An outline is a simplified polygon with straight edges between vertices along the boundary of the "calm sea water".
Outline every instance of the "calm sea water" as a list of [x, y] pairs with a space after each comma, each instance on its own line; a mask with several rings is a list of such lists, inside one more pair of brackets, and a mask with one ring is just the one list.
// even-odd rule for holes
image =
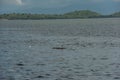
[[0, 20], [0, 80], [120, 80], [120, 18], [103, 18], [101, 19], [69, 19], [47, 20]]
[[39, 34], [45, 36], [58, 36], [56, 35], [63, 36], [105, 36], [120, 37], [120, 18], [106, 18], [108, 19], [103, 18], [101, 19], [66, 19], [50, 20], [10, 20], [2, 21], [1, 19], [0, 24], [0, 31], [4, 30], [7, 31], [5, 30], [14, 31], [27, 32], [33, 34]]

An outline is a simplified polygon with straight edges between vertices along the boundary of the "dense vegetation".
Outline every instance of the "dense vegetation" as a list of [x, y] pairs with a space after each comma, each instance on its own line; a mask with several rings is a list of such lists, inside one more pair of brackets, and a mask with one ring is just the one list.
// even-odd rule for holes
[[110, 16], [119, 17], [120, 17], [120, 12], [117, 12], [113, 14]]
[[67, 18], [86, 18], [97, 17], [102, 16], [98, 13], [87, 10], [81, 10], [83, 11], [78, 11], [70, 12], [63, 15]]
[[2, 14], [0, 15], [0, 19], [69, 19], [72, 18], [70, 19], [77, 18], [97, 18], [112, 17], [120, 17], [120, 12], [117, 12], [113, 14], [109, 15], [102, 15], [98, 13], [92, 11], [86, 10], [82, 10], [80, 11], [76, 11], [63, 14], [34, 14], [20, 13], [16, 13], [6, 14]]

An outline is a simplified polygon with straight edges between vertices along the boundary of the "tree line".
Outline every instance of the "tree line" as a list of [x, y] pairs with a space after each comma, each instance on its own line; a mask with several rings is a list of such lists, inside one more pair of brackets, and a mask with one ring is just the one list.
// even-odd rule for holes
[[34, 20], [41, 19], [72, 19], [76, 18], [74, 19], [79, 18], [105, 18], [116, 17], [120, 17], [120, 12], [117, 12], [113, 14], [109, 15], [102, 15], [96, 12], [95, 12], [88, 10], [82, 10], [80, 11], [75, 11], [63, 14], [37, 14], [23, 13], [18, 13], [4, 14], [0, 14], [0, 19], [7, 19], [11, 20], [18, 19], [26, 19], [24, 20], [29, 19], [36, 19]]

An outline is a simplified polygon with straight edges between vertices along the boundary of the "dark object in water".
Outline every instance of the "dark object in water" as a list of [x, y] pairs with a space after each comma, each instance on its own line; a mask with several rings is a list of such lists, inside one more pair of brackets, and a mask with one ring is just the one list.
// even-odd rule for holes
[[19, 66], [24, 66], [24, 64], [22, 63], [19, 63], [15, 65]]
[[114, 77], [114, 79], [120, 79], [120, 77]]
[[43, 78], [45, 77], [40, 75], [35, 78]]
[[55, 49], [62, 50], [67, 48], [61, 47], [54, 47], [51, 49]]

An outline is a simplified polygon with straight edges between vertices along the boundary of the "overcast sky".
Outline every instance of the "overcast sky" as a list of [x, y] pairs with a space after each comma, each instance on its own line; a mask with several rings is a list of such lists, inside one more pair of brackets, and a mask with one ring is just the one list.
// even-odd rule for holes
[[104, 14], [110, 14], [114, 12], [120, 11], [120, 0], [0, 0], [0, 13], [11, 13], [15, 12], [20, 13], [62, 13], [78, 10], [90, 10], [98, 12]]

